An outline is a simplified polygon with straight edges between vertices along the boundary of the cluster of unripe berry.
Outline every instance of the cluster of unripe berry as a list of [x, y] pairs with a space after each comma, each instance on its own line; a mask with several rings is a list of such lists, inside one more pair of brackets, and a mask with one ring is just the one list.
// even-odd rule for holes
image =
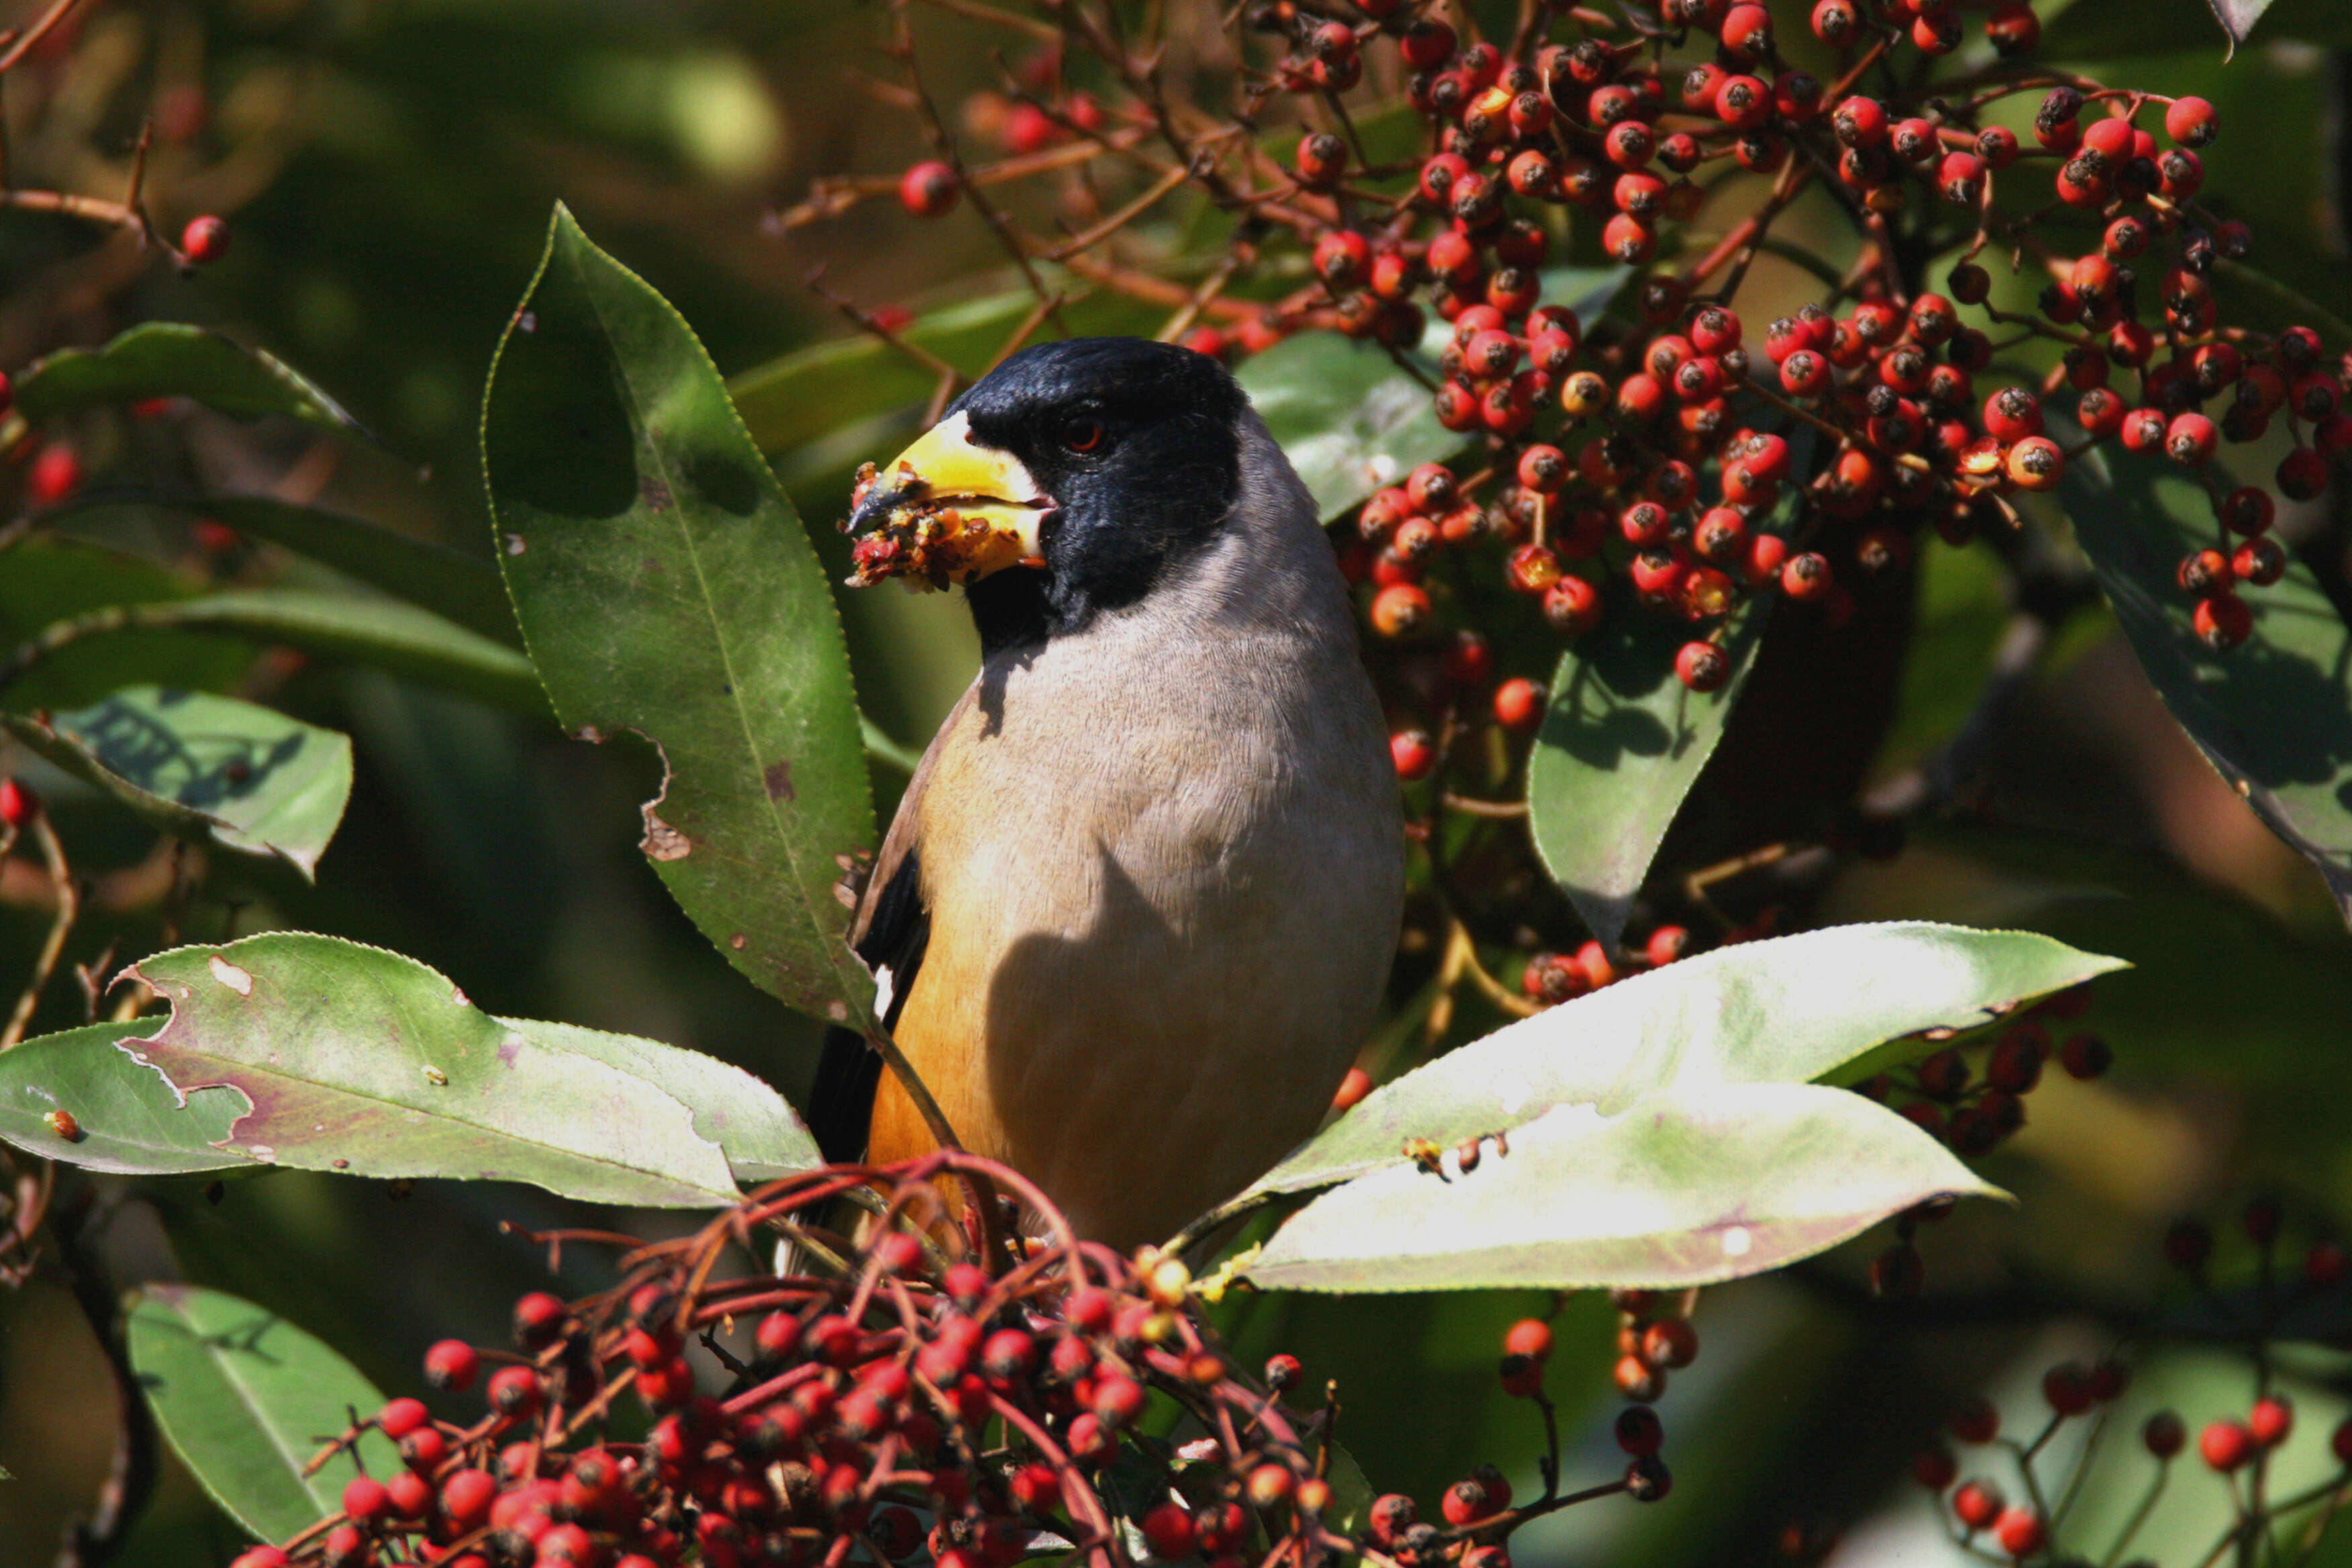
[[[234, 1568], [837, 1568], [847, 1560], [1003, 1568], [1050, 1547], [1107, 1568], [1133, 1560], [1117, 1512], [1123, 1497], [1152, 1556], [1234, 1568], [1258, 1561], [1320, 1562], [1360, 1555], [1365, 1542], [1344, 1534], [1318, 1427], [1325, 1399], [1289, 1407], [1300, 1363], [1279, 1354], [1255, 1378], [1237, 1370], [1202, 1324], [1192, 1275], [1179, 1259], [1147, 1249], [1131, 1259], [1074, 1239], [1050, 1207], [1002, 1269], [940, 1214], [939, 1159], [886, 1173], [835, 1167], [769, 1187], [693, 1238], [634, 1249], [614, 1289], [572, 1302], [535, 1291], [516, 1303], [513, 1351], [445, 1340], [425, 1352], [426, 1381], [450, 1396], [481, 1388], [488, 1411], [469, 1422], [437, 1419], [421, 1400], [399, 1397], [340, 1437], [314, 1464], [342, 1464], [370, 1429], [395, 1443], [404, 1468], [348, 1482], [340, 1512], [289, 1542], [250, 1549]], [[1449, 1495], [1444, 1529], [1413, 1525], [1404, 1499], [1385, 1499], [1368, 1531], [1395, 1563], [1426, 1568], [1477, 1558], [1474, 1568], [1508, 1568], [1500, 1543], [1520, 1519], [1497, 1475], [1474, 1510]], [[725, 1275], [715, 1268], [731, 1243], [771, 1235], [774, 1226], [843, 1264], [806, 1273]], [[823, 1227], [827, 1206], [861, 1182], [895, 1178], [889, 1218], [855, 1243]], [[1112, 1464], [1155, 1472], [1159, 1500], [1142, 1507], [1104, 1483]], [[1042, 1205], [1042, 1197], [1004, 1167], [957, 1154], [953, 1169]], [[609, 1436], [633, 1403], [652, 1425], [641, 1442]], [[748, 1328], [739, 1357], [719, 1340]], [[1174, 1425], [1166, 1442], [1139, 1435]]]

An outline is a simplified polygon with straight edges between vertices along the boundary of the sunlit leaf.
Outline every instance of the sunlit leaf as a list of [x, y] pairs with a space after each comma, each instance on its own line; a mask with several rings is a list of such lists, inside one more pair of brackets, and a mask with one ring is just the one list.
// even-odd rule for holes
[[660, 747], [668, 771], [662, 795], [645, 805], [645, 848], [682, 909], [743, 973], [794, 1007], [844, 1021], [865, 1014], [871, 983], [844, 941], [848, 913], [835, 895], [842, 857], [876, 844], [859, 723], [839, 621], [815, 553], [689, 327], [653, 289], [595, 247], [559, 207], [545, 256], [495, 361], [485, 415], [484, 453], [501, 560], [532, 657], [566, 728], [604, 735], [633, 729]]
[[[55, 1160], [154, 1171], [217, 1168], [216, 1152], [251, 1163], [369, 1176], [524, 1181], [582, 1200], [656, 1206], [710, 1206], [733, 1201], [738, 1183], [820, 1163], [808, 1134], [774, 1090], [737, 1068], [677, 1047], [561, 1025], [495, 1018], [476, 1009], [446, 977], [415, 961], [341, 939], [285, 931], [151, 956], [131, 970], [172, 1005], [167, 1023], [43, 1037], [0, 1057], [0, 1139]], [[45, 1120], [50, 1108], [70, 1110], [87, 1140], [64, 1142]], [[174, 1122], [144, 1079], [163, 1088], [185, 1119]], [[221, 1097], [238, 1101], [224, 1133]]]
[[1723, 947], [1627, 979], [1496, 1031], [1381, 1087], [1280, 1163], [1251, 1188], [1251, 1194], [1303, 1191], [1402, 1163], [1408, 1138], [1451, 1147], [1467, 1137], [1520, 1126], [1559, 1107], [1591, 1106], [1612, 1114], [1645, 1096], [1730, 1085], [1854, 1079], [1875, 1068], [1873, 1048], [1908, 1036], [1980, 1026], [2017, 1005], [2123, 966], [2034, 933], [1978, 931], [1922, 921], [1847, 926]]
[[1746, 1084], [1678, 1088], [1642, 1098], [1611, 1116], [1587, 1107], [1563, 1107], [1509, 1132], [1507, 1153], [1491, 1143], [1473, 1172], [1430, 1173], [1406, 1163], [1362, 1176], [1310, 1203], [1277, 1231], [1246, 1272], [1261, 1288], [1389, 1291], [1444, 1289], [1696, 1286], [1762, 1272], [1823, 1250], [1914, 1205], [1940, 1194], [1999, 1195], [1941, 1145], [1906, 1120], [1850, 1091], [1806, 1084]]
[[[125, 1329], [129, 1354], [158, 1426], [196, 1479], [236, 1522], [259, 1539], [283, 1541], [340, 1510], [341, 1490], [358, 1472], [352, 1456], [338, 1456], [309, 1478], [301, 1472], [326, 1442], [383, 1405], [383, 1396], [334, 1349], [262, 1308], [226, 1293], [184, 1285], [150, 1284], [130, 1297]], [[358, 1460], [377, 1477], [391, 1473], [400, 1463], [389, 1440], [372, 1431], [358, 1445]]]
[[227, 415], [248, 419], [268, 414], [285, 415], [340, 433], [364, 437], [367, 433], [332, 399], [300, 374], [263, 351], [247, 348], [215, 331], [184, 323], [149, 322], [130, 329], [100, 349], [66, 349], [37, 362], [16, 382], [16, 407], [28, 422], [38, 423], [98, 405], [131, 403], [158, 397], [185, 396]]
[[341, 733], [301, 723], [267, 708], [228, 698], [146, 686], [126, 688], [94, 706], [58, 714], [0, 714], [0, 726], [70, 773], [88, 782], [168, 833], [211, 840], [240, 853], [279, 856], [309, 878], [341, 819], [352, 778], [350, 741]]
[[2114, 463], [2095, 450], [2069, 462], [2064, 482], [2069, 518], [2139, 663], [2176, 719], [2207, 759], [2273, 831], [2317, 867], [2348, 921], [2352, 921], [2352, 634], [2306, 565], [2292, 560], [2281, 582], [2243, 595], [2254, 616], [2252, 634], [2242, 647], [2218, 655], [2202, 647], [2192, 628], [2193, 602], [2177, 587], [2178, 563], [2213, 538], [2212, 505], [2203, 487], [2174, 471], [2128, 457]]

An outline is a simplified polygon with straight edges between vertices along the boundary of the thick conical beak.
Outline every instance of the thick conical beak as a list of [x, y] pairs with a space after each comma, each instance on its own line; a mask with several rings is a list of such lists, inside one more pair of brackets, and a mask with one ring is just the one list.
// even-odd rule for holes
[[966, 415], [959, 413], [935, 426], [883, 470], [862, 472], [845, 530], [856, 537], [853, 584], [866, 584], [898, 576], [915, 586], [942, 587], [949, 582], [971, 582], [1014, 564], [1043, 565], [1042, 529], [1054, 506], [1021, 462], [1010, 454], [972, 441]]

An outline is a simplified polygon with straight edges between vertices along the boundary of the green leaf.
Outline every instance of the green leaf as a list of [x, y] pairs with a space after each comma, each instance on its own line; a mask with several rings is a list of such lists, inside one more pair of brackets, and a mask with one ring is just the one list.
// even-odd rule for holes
[[2171, 470], [2130, 458], [2115, 464], [2095, 450], [2067, 464], [2063, 493], [2077, 536], [2139, 662], [2172, 714], [2206, 758], [2273, 831], [2315, 865], [2347, 921], [2352, 922], [2352, 635], [2306, 565], [2293, 560], [2280, 583], [2245, 594], [2255, 628], [2243, 646], [2221, 655], [2206, 649], [2192, 631], [2192, 601], [2177, 587], [2177, 563], [2190, 551], [2211, 542], [2217, 530], [2204, 488]]
[[[302, 1469], [325, 1444], [348, 1428], [354, 1410], [362, 1419], [382, 1408], [385, 1397], [334, 1349], [256, 1304], [225, 1293], [185, 1285], [149, 1284], [130, 1295], [126, 1325], [129, 1356], [158, 1425], [195, 1479], [236, 1522], [260, 1540], [284, 1541], [341, 1510], [341, 1490], [357, 1472], [352, 1457], [340, 1455], [306, 1479]], [[399, 1457], [381, 1433], [370, 1432], [357, 1447], [368, 1472], [381, 1476], [398, 1468]]]
[[235, 699], [142, 685], [125, 689], [91, 707], [55, 715], [0, 714], [0, 726], [68, 772], [89, 783], [164, 831], [190, 838], [207, 838], [239, 853], [278, 856], [310, 879], [341, 818], [353, 778], [349, 738]]
[[362, 518], [283, 501], [267, 495], [173, 495], [139, 487], [110, 486], [85, 489], [47, 515], [51, 521], [125, 507], [159, 508], [207, 517], [251, 537], [279, 544], [378, 589], [430, 610], [484, 637], [519, 647], [520, 639], [497, 570], [490, 563]]
[[[103, 606], [53, 622], [31, 640], [37, 654], [97, 636], [163, 628], [231, 633], [381, 668], [524, 713], [543, 713], [547, 707], [530, 661], [523, 654], [415, 605], [351, 595], [278, 589], [232, 590], [168, 602]], [[0, 685], [14, 671], [0, 665]], [[19, 667], [28, 662], [26, 651], [18, 651]]]
[[[226, 1087], [201, 1088], [184, 1095], [161, 1072], [138, 1065], [131, 1053], [144, 1050], [141, 1030], [153, 1027], [152, 1020], [129, 1024], [100, 1023], [30, 1039], [0, 1055], [0, 1140], [34, 1153], [95, 1171], [123, 1174], [175, 1174], [250, 1167], [247, 1158], [215, 1146], [226, 1141], [247, 1103], [241, 1094]], [[68, 1112], [79, 1126], [71, 1141], [60, 1135], [47, 1119], [58, 1110]]]
[[[142, 1039], [121, 1045], [82, 1030], [30, 1042], [0, 1058], [0, 1101], [23, 1111], [0, 1120], [0, 1138], [44, 1156], [79, 1164], [83, 1149], [145, 1169], [216, 1168], [172, 1164], [220, 1152], [255, 1163], [367, 1176], [524, 1181], [587, 1202], [697, 1208], [733, 1202], [739, 1175], [762, 1176], [820, 1163], [809, 1136], [775, 1092], [749, 1075], [687, 1050], [562, 1025], [495, 1018], [476, 1009], [446, 977], [415, 961], [337, 938], [274, 932], [217, 947], [184, 947], [144, 960], [130, 971], [171, 1003], [170, 1020]], [[37, 1116], [57, 1104], [83, 1120], [88, 1143], [63, 1144]], [[138, 1077], [152, 1079], [188, 1104], [186, 1121], [174, 1124]], [[233, 1094], [243, 1102], [224, 1136], [214, 1093]], [[117, 1103], [140, 1113], [118, 1128], [102, 1112]]]
[[848, 914], [835, 896], [839, 857], [877, 843], [858, 720], [842, 629], [817, 556], [689, 327], [653, 289], [595, 247], [559, 206], [544, 258], [494, 362], [483, 426], [485, 464], [503, 567], [532, 657], [566, 728], [602, 734], [634, 729], [661, 749], [668, 771], [662, 795], [645, 805], [645, 849], [685, 911], [747, 976], [799, 1009], [839, 1022], [865, 1017], [872, 982], [844, 941]]
[[2022, 1002], [2125, 966], [2031, 932], [1977, 931], [1924, 921], [1846, 926], [1724, 947], [1629, 978], [1498, 1030], [1381, 1087], [1281, 1163], [1240, 1199], [1328, 1185], [1402, 1162], [1406, 1139], [1427, 1139], [1448, 1148], [1469, 1137], [1518, 1127], [1559, 1107], [1592, 1107], [1612, 1115], [1648, 1095], [1750, 1084], [1856, 1081], [1876, 1068], [1873, 1047], [1932, 1030], [1959, 1030], [1984, 1024]]
[[[1447, 460], [1470, 447], [1472, 437], [1446, 430], [1436, 419], [1427, 386], [1402, 369], [1381, 346], [1317, 331], [1294, 336], [1240, 364], [1235, 377], [1302, 478], [1326, 520], [1364, 500], [1382, 485], [1398, 482], [1420, 463]], [[1560, 269], [1544, 274], [1546, 299], [1566, 303], [1586, 320], [1604, 309], [1631, 274], [1622, 268]], [[1414, 360], [1427, 375], [1434, 376], [1434, 353], [1452, 329], [1442, 321], [1432, 327]]]
[[[735, 376], [727, 385], [752, 438], [763, 451], [774, 453], [803, 446], [841, 426], [929, 399], [938, 378], [906, 355], [871, 336], [862, 334], [803, 349]], [[1037, 302], [1025, 288], [926, 312], [899, 334], [904, 341], [928, 351], [971, 377], [982, 373]], [[1151, 331], [1169, 312], [1104, 290], [1066, 300], [1060, 312], [1078, 334], [1125, 334]]]
[[1773, 600], [1758, 595], [1734, 614], [1722, 639], [1732, 670], [1723, 686], [1710, 694], [1693, 693], [1675, 675], [1675, 653], [1691, 637], [1691, 628], [1640, 605], [1619, 584], [1606, 597], [1601, 623], [1561, 656], [1528, 771], [1528, 825], [1538, 855], [1598, 940], [1613, 950], [1622, 936], [1628, 912], [1677, 810], [1719, 742], [1731, 709], [1750, 670]]
[[[25, 538], [0, 552], [0, 658], [61, 618], [120, 605], [186, 600], [202, 592], [202, 584], [146, 559], [89, 542], [43, 533]], [[98, 638], [57, 650], [6, 688], [14, 707], [83, 707], [126, 685], [167, 680], [179, 687], [233, 691], [252, 662], [254, 647], [230, 638], [173, 630], [146, 630]]]
[[98, 350], [64, 350], [35, 363], [16, 384], [16, 406], [28, 423], [37, 424], [93, 405], [135, 402], [156, 397], [184, 396], [245, 420], [270, 414], [288, 416], [340, 433], [371, 438], [358, 422], [318, 387], [266, 352], [247, 348], [215, 331], [183, 323], [150, 322], [133, 327]]
[[1473, 1172], [1433, 1174], [1407, 1164], [1366, 1175], [1315, 1200], [1282, 1226], [1245, 1272], [1261, 1289], [1373, 1291], [1503, 1288], [1692, 1287], [1761, 1273], [1838, 1245], [1886, 1216], [1938, 1194], [2000, 1195], [1916, 1125], [1853, 1092], [1808, 1084], [1746, 1084], [1681, 1088], [1643, 1098], [1613, 1115], [1566, 1106], [1509, 1133], [1507, 1154], [1491, 1148]]

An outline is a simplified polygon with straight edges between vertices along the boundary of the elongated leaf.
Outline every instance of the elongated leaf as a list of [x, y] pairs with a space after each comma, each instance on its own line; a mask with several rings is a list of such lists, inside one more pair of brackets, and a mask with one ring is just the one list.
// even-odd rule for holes
[[865, 1016], [871, 982], [843, 940], [848, 913], [835, 897], [839, 857], [877, 842], [844, 637], [816, 555], [689, 327], [655, 291], [591, 244], [567, 212], [558, 208], [545, 257], [495, 361], [483, 424], [486, 469], [507, 581], [535, 663], [566, 727], [605, 734], [632, 728], [661, 748], [668, 771], [663, 795], [645, 806], [646, 852], [681, 907], [746, 975], [797, 1008], [836, 1021]]
[[[152, 561], [82, 540], [43, 533], [26, 537], [0, 552], [0, 658], [63, 617], [115, 605], [184, 601], [201, 593], [201, 584], [168, 571]], [[255, 649], [229, 637], [171, 630], [142, 630], [90, 639], [58, 649], [5, 688], [10, 707], [62, 709], [86, 706], [127, 685], [167, 680], [179, 687], [225, 691], [233, 689], [250, 665]]]
[[[1404, 371], [1379, 346], [1328, 331], [1298, 334], [1241, 363], [1235, 376], [1302, 478], [1327, 521], [1424, 462], [1447, 460], [1467, 448], [1472, 437], [1446, 430], [1436, 419], [1427, 385]], [[1568, 305], [1587, 319], [1606, 308], [1631, 273], [1624, 268], [1554, 270], [1544, 275], [1546, 299]], [[1434, 322], [1414, 359], [1425, 376], [1434, 376], [1434, 355], [1452, 328]]]
[[1792, 936], [1727, 946], [1630, 978], [1503, 1028], [1381, 1088], [1259, 1180], [1246, 1195], [1307, 1190], [1400, 1163], [1406, 1139], [1427, 1139], [1449, 1147], [1470, 1136], [1518, 1127], [1561, 1106], [1589, 1106], [1612, 1115], [1645, 1096], [1725, 1086], [1865, 1077], [1874, 1047], [1928, 1031], [1980, 1026], [2022, 1002], [2125, 966], [2031, 932], [1975, 931], [1922, 921], [1834, 927]]
[[123, 689], [93, 707], [55, 715], [0, 714], [0, 726], [64, 769], [98, 787], [166, 832], [211, 840], [240, 853], [278, 856], [310, 878], [341, 818], [353, 778], [349, 738], [235, 699], [144, 686]]
[[[861, 335], [805, 348], [735, 376], [727, 385], [752, 438], [762, 450], [776, 454], [808, 443], [842, 426], [910, 405], [919, 406], [933, 394], [937, 378], [909, 358], [875, 338]], [[1024, 288], [926, 312], [901, 333], [904, 340], [935, 354], [970, 377], [982, 373], [1037, 302], [1034, 295]], [[1072, 298], [1060, 312], [1078, 334], [1124, 334], [1150, 331], [1168, 312], [1104, 291]]]
[[[340, 1510], [340, 1492], [357, 1472], [352, 1458], [341, 1455], [307, 1479], [301, 1471], [324, 1443], [347, 1429], [354, 1409], [362, 1418], [381, 1408], [385, 1399], [357, 1369], [330, 1346], [252, 1302], [221, 1292], [186, 1285], [151, 1284], [131, 1296], [126, 1328], [129, 1353], [156, 1422], [195, 1479], [236, 1521], [259, 1539], [281, 1542]], [[400, 1462], [389, 1441], [373, 1431], [360, 1441], [358, 1458], [373, 1475], [390, 1474]]]
[[[25, 1041], [0, 1057], [0, 1139], [25, 1151], [88, 1169], [122, 1174], [173, 1174], [250, 1167], [248, 1159], [221, 1148], [248, 1102], [236, 1089], [215, 1086], [183, 1094], [161, 1071], [140, 1065], [134, 1054], [145, 1050], [140, 1035], [153, 1031], [153, 1019], [129, 1025], [95, 1024]], [[58, 1110], [72, 1118], [70, 1138], [48, 1119]]]
[[1596, 937], [1612, 950], [1621, 938], [1630, 908], [1678, 808], [1715, 749], [1749, 671], [1772, 601], [1759, 595], [1738, 612], [1723, 640], [1732, 666], [1728, 679], [1712, 694], [1693, 693], [1675, 675], [1675, 656], [1691, 629], [1640, 605], [1619, 585], [1608, 597], [1601, 623], [1561, 656], [1528, 773], [1529, 826], [1538, 853]]
[[236, 417], [250, 419], [268, 413], [288, 416], [340, 433], [366, 437], [357, 421], [313, 384], [267, 353], [246, 347], [215, 331], [182, 323], [149, 322], [131, 328], [98, 350], [64, 350], [35, 363], [16, 383], [16, 406], [27, 422], [37, 423], [97, 405], [129, 403], [157, 397], [184, 396]]
[[520, 647], [520, 635], [494, 564], [355, 516], [287, 502], [267, 495], [175, 495], [135, 486], [106, 486], [84, 489], [47, 515], [53, 521], [125, 507], [155, 508], [196, 514], [220, 522], [242, 533], [284, 546], [368, 584], [426, 608], [487, 638]]
[[[255, 1163], [363, 1175], [518, 1180], [583, 1200], [659, 1206], [711, 1206], [735, 1198], [731, 1154], [760, 1176], [818, 1163], [813, 1142], [778, 1095], [749, 1075], [678, 1048], [564, 1026], [494, 1018], [474, 1008], [448, 978], [413, 960], [336, 938], [274, 932], [216, 947], [186, 947], [144, 960], [131, 971], [170, 1002], [173, 1015], [160, 1031], [146, 1024], [110, 1041], [81, 1030], [31, 1042], [0, 1058], [0, 1101], [24, 1111], [0, 1120], [0, 1138], [49, 1157], [78, 1163], [82, 1149], [147, 1170], [211, 1168], [189, 1163], [222, 1152]], [[64, 1146], [38, 1115], [54, 1105], [74, 1111], [89, 1141]], [[142, 1075], [186, 1100], [184, 1122], [167, 1118]], [[224, 1137], [215, 1092], [242, 1100]], [[120, 1127], [103, 1113], [112, 1104], [129, 1108]]]
[[1588, 1108], [1563, 1107], [1509, 1134], [1507, 1153], [1491, 1152], [1466, 1175], [1451, 1166], [1443, 1177], [1406, 1164], [1364, 1176], [1315, 1200], [1281, 1227], [1246, 1273], [1261, 1288], [1362, 1291], [1500, 1288], [1691, 1287], [1765, 1272], [1839, 1244], [1884, 1218], [1937, 1194], [2001, 1195], [1906, 1119], [1849, 1091], [1806, 1084], [1713, 1085], [1653, 1094], [1606, 1118]]
[[33, 640], [56, 647], [112, 633], [165, 628], [230, 633], [378, 668], [525, 713], [543, 713], [547, 708], [530, 661], [521, 653], [419, 607], [392, 601], [295, 590], [232, 590], [170, 602], [110, 606], [85, 611], [45, 627]]
[[2178, 563], [2212, 538], [2211, 504], [2201, 486], [2146, 461], [2111, 462], [2095, 450], [2068, 464], [2064, 493], [2076, 534], [2142, 667], [2170, 711], [2207, 759], [2273, 831], [2316, 866], [2348, 921], [2352, 921], [2352, 635], [2306, 565], [2292, 561], [2282, 582], [2246, 593], [2255, 628], [2245, 645], [2218, 656], [2198, 642], [2191, 625], [2192, 603], [2176, 585]]

